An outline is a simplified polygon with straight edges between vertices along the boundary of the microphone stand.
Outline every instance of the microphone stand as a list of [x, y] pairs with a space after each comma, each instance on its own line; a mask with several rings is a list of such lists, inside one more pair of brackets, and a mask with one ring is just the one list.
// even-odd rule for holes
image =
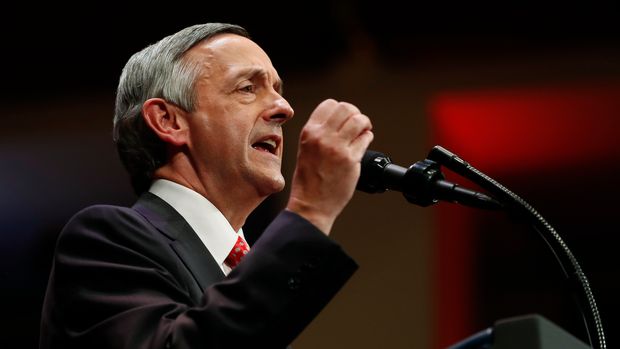
[[[428, 159], [436, 162], [477, 184], [492, 194], [504, 207], [509, 212], [527, 220], [542, 237], [554, 254], [559, 263], [564, 274], [569, 281], [576, 282], [578, 289], [577, 302], [585, 323], [586, 331], [590, 344], [595, 349], [606, 349], [606, 343], [602, 323], [590, 285], [576, 258], [556, 231], [531, 205], [499, 183], [473, 167], [453, 153], [440, 146], [436, 146], [428, 153]], [[583, 311], [585, 305], [587, 312]]]

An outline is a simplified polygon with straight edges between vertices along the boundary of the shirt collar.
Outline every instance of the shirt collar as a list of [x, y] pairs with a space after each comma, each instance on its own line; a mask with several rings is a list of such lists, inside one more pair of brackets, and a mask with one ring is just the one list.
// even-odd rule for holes
[[230, 224], [221, 212], [206, 198], [200, 194], [186, 187], [171, 181], [163, 179], [157, 179], [152, 184], [149, 190], [152, 194], [156, 195], [165, 201], [175, 209], [187, 222], [195, 232], [216, 261], [222, 268], [225, 273], [228, 271], [224, 262], [237, 240], [238, 234], [243, 237], [243, 232], [241, 228], [238, 232], [235, 232]]

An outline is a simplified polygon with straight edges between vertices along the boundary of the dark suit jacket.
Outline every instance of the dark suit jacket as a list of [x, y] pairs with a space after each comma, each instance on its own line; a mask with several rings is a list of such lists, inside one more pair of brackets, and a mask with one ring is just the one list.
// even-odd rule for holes
[[101, 348], [281, 348], [289, 344], [322, 309], [351, 276], [357, 266], [334, 241], [327, 237], [306, 220], [291, 212], [282, 212], [264, 232], [241, 263], [226, 277], [192, 229], [174, 209], [155, 195], [146, 192], [132, 208], [112, 206], [92, 206], [81, 211], [69, 221], [59, 236], [42, 314], [40, 349]]

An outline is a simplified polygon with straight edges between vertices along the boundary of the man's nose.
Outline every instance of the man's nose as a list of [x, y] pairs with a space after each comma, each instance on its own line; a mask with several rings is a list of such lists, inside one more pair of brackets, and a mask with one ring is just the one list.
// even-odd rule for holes
[[278, 94], [278, 98], [273, 101], [273, 105], [270, 109], [266, 116], [270, 121], [274, 121], [278, 122], [282, 124], [291, 119], [294, 115], [294, 111], [286, 99]]

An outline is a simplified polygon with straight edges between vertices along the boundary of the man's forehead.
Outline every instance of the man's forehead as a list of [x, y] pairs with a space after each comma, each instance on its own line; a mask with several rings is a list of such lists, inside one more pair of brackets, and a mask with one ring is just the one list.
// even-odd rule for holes
[[221, 60], [228, 63], [233, 62], [237, 62], [242, 63], [248, 61], [259, 63], [267, 64], [271, 67], [271, 60], [261, 47], [248, 38], [234, 34], [230, 34], [226, 33], [217, 35], [202, 42], [195, 46], [196, 50], [205, 54], [208, 58], [216, 60]]
[[257, 76], [262, 75], [269, 76], [276, 81], [280, 79], [268, 56], [256, 43], [245, 37], [234, 34], [225, 33], [208, 39], [198, 44], [188, 52], [195, 59], [202, 61], [206, 68], [212, 72], [218, 71], [222, 73], [231, 74], [242, 76]]

